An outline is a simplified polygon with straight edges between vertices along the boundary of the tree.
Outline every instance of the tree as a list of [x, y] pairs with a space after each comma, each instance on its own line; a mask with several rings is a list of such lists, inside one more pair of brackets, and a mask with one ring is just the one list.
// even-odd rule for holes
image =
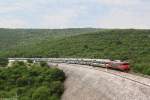
[[48, 67], [48, 65], [45, 61], [41, 61], [40, 64], [41, 67]]
[[38, 64], [31, 64], [31, 65], [29, 68], [28, 65], [23, 63], [24, 62], [15, 62], [16, 65], [12, 67], [4, 68], [0, 68], [0, 96], [3, 97], [12, 97], [16, 95], [17, 95], [18, 99], [21, 100], [60, 100], [60, 98], [64, 90], [63, 83], [64, 82], [60, 80], [64, 80], [64, 76], [61, 70], [60, 72], [59, 69], [55, 69], [46, 67], [39, 66]]
[[63, 84], [59, 81], [53, 81], [50, 85], [50, 94], [52, 95], [56, 95], [61, 96], [62, 92], [63, 94], [64, 89]]
[[0, 58], [0, 67], [4, 67], [8, 65], [8, 59], [6, 58]]
[[42, 99], [46, 100], [49, 100], [50, 94], [48, 87], [44, 86], [40, 86], [42, 87], [37, 88], [33, 94], [32, 95], [32, 100], [44, 100]]
[[84, 48], [87, 49], [89, 48], [88, 45], [84, 45]]
[[28, 63], [33, 63], [33, 61], [31, 60], [27, 60]]
[[26, 63], [22, 61], [17, 61], [13, 62], [12, 66], [14, 67], [25, 66], [26, 66]]
[[65, 75], [63, 71], [56, 68], [51, 69], [51, 72], [49, 73], [50, 79], [51, 79], [55, 81], [64, 81], [65, 79]]

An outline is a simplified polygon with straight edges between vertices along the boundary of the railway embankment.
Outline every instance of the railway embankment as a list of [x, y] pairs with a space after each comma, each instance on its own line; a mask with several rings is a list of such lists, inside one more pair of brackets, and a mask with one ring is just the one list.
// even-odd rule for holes
[[65, 82], [65, 91], [62, 97], [62, 100], [150, 100], [150, 79], [145, 78], [138, 76], [133, 75], [126, 73], [115, 71], [108, 71], [105, 69], [100, 69], [100, 70], [87, 66], [82, 65], [64, 64], [58, 64], [58, 67], [64, 71], [66, 73], [67, 77], [66, 81]]

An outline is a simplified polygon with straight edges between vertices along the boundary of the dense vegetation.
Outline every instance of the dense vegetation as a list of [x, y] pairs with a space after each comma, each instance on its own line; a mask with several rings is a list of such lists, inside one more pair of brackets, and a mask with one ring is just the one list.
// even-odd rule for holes
[[49, 68], [46, 66], [41, 66], [38, 64], [34, 64], [30, 63], [26, 64], [22, 62], [16, 62], [10, 67], [6, 67], [0, 68], [0, 98], [3, 99], [9, 99], [13, 100], [13, 99], [10, 98], [14, 98], [14, 100], [42, 100], [60, 100], [60, 98], [62, 94], [64, 89], [63, 84], [63, 82], [65, 78], [65, 74], [60, 70], [56, 68]]
[[[29, 32], [29, 33], [33, 35], [32, 37], [27, 35], [28, 31], [27, 29], [26, 34], [24, 34], [24, 37], [26, 37], [27, 36], [31, 38], [24, 38], [22, 40], [19, 36], [19, 39], [13, 39], [13, 41], [18, 43], [19, 44], [14, 46], [16, 47], [8, 48], [12, 46], [13, 46], [14, 42], [12, 45], [9, 45], [10, 41], [5, 41], [10, 39], [10, 38], [6, 37], [1, 43], [1, 44], [5, 44], [5, 50], [0, 50], [0, 56], [3, 57], [73, 57], [94, 58], [99, 58], [116, 59], [129, 60], [131, 64], [132, 68], [132, 71], [146, 74], [150, 75], [150, 30], [136, 30], [132, 29], [124, 30], [119, 30], [115, 29], [113, 30], [87, 29], [75, 29], [66, 29], [65, 31], [67, 31], [65, 35], [60, 35], [62, 31], [65, 33], [63, 30], [57, 30], [58, 34], [57, 34], [53, 31], [52, 30], [53, 36], [58, 38], [53, 38], [52, 39], [51, 34], [47, 34], [43, 33], [44, 30], [40, 31], [36, 30], [33, 30], [38, 32], [38, 33], [37, 37], [35, 33]], [[15, 31], [14, 33], [13, 31], [11, 39], [15, 37]], [[22, 43], [17, 42], [18, 40], [22, 41]], [[4, 33], [2, 37], [5, 37]], [[22, 34], [17, 34], [22, 36], [23, 36]], [[70, 33], [70, 30], [72, 30], [71, 33]], [[0, 35], [2, 34], [0, 31]], [[67, 35], [71, 34], [73, 35]]]
[[15, 48], [22, 48], [23, 50], [24, 46], [35, 45], [37, 46], [39, 41], [49, 41], [49, 42], [54, 40], [57, 39], [65, 37], [72, 36], [80, 34], [83, 34], [89, 32], [94, 32], [99, 30], [97, 29], [92, 29], [88, 28], [82, 29], [83, 28], [80, 28], [76, 29], [0, 29], [0, 53], [5, 52], [3, 51], [9, 50]]
[[0, 58], [0, 67], [7, 66], [8, 62], [8, 59], [6, 58]]

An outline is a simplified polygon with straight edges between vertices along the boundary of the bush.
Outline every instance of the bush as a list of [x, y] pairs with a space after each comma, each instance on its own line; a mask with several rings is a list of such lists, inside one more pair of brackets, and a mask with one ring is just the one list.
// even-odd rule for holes
[[52, 68], [52, 69], [49, 75], [52, 80], [57, 81], [64, 81], [65, 79], [65, 75], [63, 71], [56, 68]]
[[8, 65], [8, 59], [6, 58], [0, 58], [0, 67], [4, 67]]
[[17, 94], [19, 100], [60, 100], [60, 96], [61, 96], [64, 90], [63, 83], [64, 78], [65, 80], [65, 74], [60, 70], [56, 68], [51, 68], [39, 66], [38, 63], [36, 66], [36, 64], [29, 67], [27, 67], [27, 65], [22, 62], [15, 62], [13, 66], [14, 67], [2, 68], [0, 70], [0, 97], [13, 97]]
[[44, 67], [48, 67], [48, 65], [45, 61], [41, 61], [40, 64], [40, 66]]
[[44, 86], [40, 86], [42, 87], [37, 88], [33, 94], [32, 95], [32, 100], [44, 100], [42, 99], [46, 100], [49, 100], [50, 96], [49, 88]]
[[27, 62], [29, 63], [33, 63], [33, 61], [28, 59]]
[[64, 89], [63, 84], [59, 81], [55, 81], [51, 83], [50, 86], [50, 94], [52, 95], [56, 95], [61, 96], [62, 92], [63, 94]]
[[54, 95], [52, 96], [51, 96], [49, 100], [60, 100], [60, 98], [58, 96]]
[[12, 63], [12, 67], [16, 67], [23, 66], [27, 66], [25, 65], [27, 64], [22, 61], [16, 61]]

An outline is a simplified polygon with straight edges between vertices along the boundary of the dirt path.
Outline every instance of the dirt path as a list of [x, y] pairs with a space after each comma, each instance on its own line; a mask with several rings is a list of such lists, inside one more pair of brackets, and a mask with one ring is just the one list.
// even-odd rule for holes
[[67, 75], [67, 79], [65, 82], [65, 91], [62, 97], [62, 100], [150, 100], [150, 87], [148, 83], [150, 83], [150, 79], [148, 79], [133, 75], [120, 72], [115, 72], [117, 73], [113, 74], [115, 71], [111, 71], [110, 70], [108, 74], [105, 69], [101, 69], [101, 71], [93, 69], [89, 69], [92, 67], [81, 65], [59, 64], [59, 68], [63, 70], [66, 74]]

